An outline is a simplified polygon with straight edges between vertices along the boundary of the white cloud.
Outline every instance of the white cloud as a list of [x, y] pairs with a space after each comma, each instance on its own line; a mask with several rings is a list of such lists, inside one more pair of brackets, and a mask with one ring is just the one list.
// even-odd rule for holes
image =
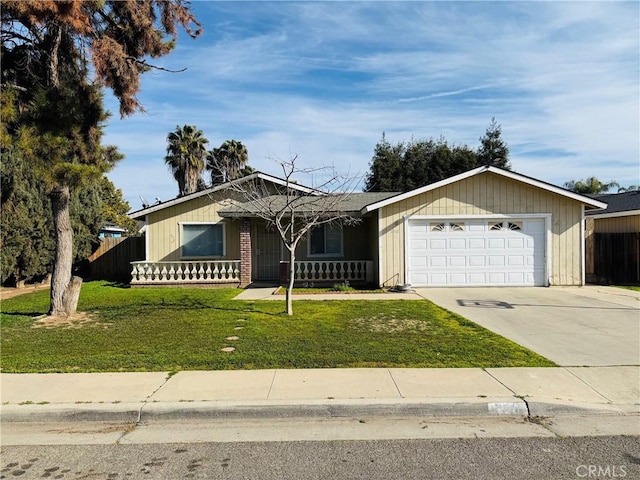
[[205, 36], [198, 40], [181, 39], [175, 52], [161, 61], [166, 68], [189, 68], [182, 74], [156, 73], [143, 78], [141, 98], [150, 114], [110, 120], [106, 142], [118, 144], [128, 158], [110, 175], [129, 198], [161, 196], [164, 200], [175, 195], [176, 187], [163, 162], [166, 135], [178, 125], [195, 124], [205, 132], [213, 147], [232, 137], [247, 145], [253, 167], [278, 174], [272, 156], [286, 159], [297, 153], [304, 165], [335, 164], [353, 173], [366, 171], [374, 148], [384, 130], [390, 142], [443, 136], [451, 143], [464, 143], [474, 147], [495, 115], [511, 148], [512, 163], [518, 171], [558, 184], [573, 178], [594, 176], [626, 184], [639, 183], [639, 144], [639, 9], [638, 3], [530, 2], [255, 2], [193, 2], [195, 13], [205, 15]]

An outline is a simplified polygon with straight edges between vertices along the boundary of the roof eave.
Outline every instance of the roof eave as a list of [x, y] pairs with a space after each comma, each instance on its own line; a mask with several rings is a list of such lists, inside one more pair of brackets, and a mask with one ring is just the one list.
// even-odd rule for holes
[[490, 172], [552, 192], [572, 199], [580, 202], [591, 209], [605, 209], [607, 204], [588, 197], [517, 173], [491, 166], [482, 166], [454, 176], [413, 190], [369, 205], [363, 208], [361, 212], [365, 214], [383, 207], [414, 196], [466, 179], [485, 172]]
[[640, 209], [631, 210], [614, 212], [607, 213], [606, 211], [601, 213], [597, 213], [588, 215], [588, 218], [599, 219], [622, 217], [640, 215]]
[[237, 185], [253, 179], [259, 179], [266, 180], [279, 185], [284, 186], [310, 194], [320, 194], [321, 192], [315, 189], [294, 183], [289, 183], [285, 180], [260, 172], [256, 172], [247, 176], [222, 184], [188, 195], [172, 199], [153, 206], [129, 213], [128, 216], [133, 219], [140, 219], [149, 214], [178, 204], [190, 200], [214, 193], [225, 189], [231, 186]]

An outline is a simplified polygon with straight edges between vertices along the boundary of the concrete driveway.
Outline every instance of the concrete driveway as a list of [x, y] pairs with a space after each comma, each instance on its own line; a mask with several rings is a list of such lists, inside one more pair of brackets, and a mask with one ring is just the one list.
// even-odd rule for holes
[[611, 287], [587, 286], [583, 287], [554, 287], [437, 288], [417, 288], [417, 293], [444, 308], [457, 313], [482, 326], [540, 354], [561, 366], [603, 366], [640, 365], [640, 293]]

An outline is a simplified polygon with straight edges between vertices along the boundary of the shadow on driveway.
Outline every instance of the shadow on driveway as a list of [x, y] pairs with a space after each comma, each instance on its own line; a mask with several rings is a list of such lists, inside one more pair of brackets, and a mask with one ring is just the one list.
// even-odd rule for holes
[[442, 307], [454, 312], [545, 357], [562, 366], [607, 366], [640, 365], [640, 293], [608, 287], [587, 286], [583, 287], [562, 287], [428, 288], [416, 288], [418, 294]]

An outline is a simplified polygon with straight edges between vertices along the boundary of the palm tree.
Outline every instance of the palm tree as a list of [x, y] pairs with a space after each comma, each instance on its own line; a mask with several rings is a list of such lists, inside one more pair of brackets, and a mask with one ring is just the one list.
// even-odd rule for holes
[[191, 125], [184, 125], [183, 127], [177, 126], [176, 131], [168, 134], [167, 139], [167, 154], [165, 157], [165, 161], [178, 184], [179, 188], [179, 196], [183, 196], [197, 191], [201, 174], [205, 167], [205, 158], [207, 154], [206, 145], [208, 141], [203, 135], [202, 131]]
[[573, 180], [565, 183], [564, 186], [567, 189], [580, 194], [592, 194], [605, 193], [613, 187], [619, 187], [618, 183], [612, 180], [608, 183], [604, 183], [595, 177], [590, 177], [585, 180], [579, 180], [577, 181]]
[[248, 159], [248, 153], [247, 149], [240, 141], [232, 140], [227, 140], [221, 146], [210, 151], [207, 156], [207, 164], [206, 168], [211, 172], [211, 181], [212, 185], [219, 184], [236, 179], [251, 173], [253, 169], [247, 165]]

